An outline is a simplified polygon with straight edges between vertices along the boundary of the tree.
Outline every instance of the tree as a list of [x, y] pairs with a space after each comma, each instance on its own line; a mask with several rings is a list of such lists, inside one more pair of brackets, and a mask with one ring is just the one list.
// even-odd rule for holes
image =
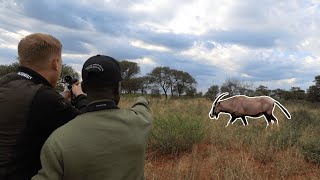
[[217, 85], [212, 85], [205, 94], [204, 96], [207, 98], [208, 98], [212, 101], [214, 101], [216, 97], [219, 92], [219, 86]]
[[18, 62], [14, 62], [14, 63], [7, 65], [0, 65], [0, 78], [3, 76], [12, 72], [15, 72], [18, 68], [19, 64]]
[[141, 77], [142, 84], [141, 89], [141, 93], [142, 95], [146, 93], [146, 90], [151, 88], [150, 84], [151, 86], [151, 78], [150, 77], [146, 75], [146, 76]]
[[316, 75], [318, 76], [315, 76], [315, 80], [312, 82], [315, 82], [315, 84], [310, 86], [307, 90], [306, 98], [308, 101], [315, 102], [319, 102], [320, 100], [320, 75]]
[[134, 83], [140, 83], [141, 81], [137, 79], [134, 79], [136, 75], [140, 73], [140, 68], [136, 62], [127, 61], [125, 60], [121, 60], [123, 61], [119, 61], [120, 69], [123, 80], [122, 83], [122, 89], [127, 93], [131, 93], [134, 91], [132, 90], [136, 88], [140, 85]]
[[135, 78], [130, 78], [132, 79], [126, 79], [122, 80], [121, 85], [122, 89], [125, 93], [129, 93], [130, 94], [134, 92], [135, 91], [136, 91], [138, 85], [135, 83], [137, 83]]
[[291, 87], [290, 91], [289, 92], [290, 99], [297, 100], [304, 100], [305, 98], [305, 92], [303, 89], [302, 91], [300, 87]]
[[280, 89], [274, 89], [276, 90], [271, 90], [270, 95], [272, 98], [279, 99], [286, 99], [287, 97], [288, 92], [286, 90]]
[[315, 82], [315, 84], [308, 87], [310, 88], [307, 89], [306, 98], [307, 100], [313, 102], [319, 102], [320, 100], [320, 75], [316, 75], [318, 76], [315, 76], [315, 80], [312, 82]]
[[196, 81], [189, 73], [181, 71], [174, 70], [172, 71], [176, 73], [173, 74], [175, 81], [175, 83], [170, 87], [172, 87], [171, 90], [172, 96], [174, 91], [175, 92], [177, 93], [179, 97], [184, 93], [191, 92], [195, 89]]
[[121, 60], [123, 61], [119, 61], [120, 68], [122, 77], [124, 79], [128, 79], [132, 78], [138, 74], [140, 73], [140, 68], [136, 62], [126, 61], [128, 60]]
[[151, 83], [155, 85], [156, 86], [160, 87], [163, 91], [167, 100], [168, 96], [168, 90], [171, 86], [171, 81], [170, 77], [171, 71], [169, 67], [157, 67], [151, 71], [148, 75], [150, 78]]
[[[161, 88], [167, 99], [168, 97], [168, 93], [171, 92], [171, 95], [177, 94], [179, 96], [183, 95], [183, 94], [188, 92], [190, 94], [195, 88], [197, 82], [196, 81], [190, 74], [186, 72], [173, 69], [171, 69], [168, 67], [156, 67], [152, 72], [148, 74], [148, 79], [147, 83], [152, 84]], [[196, 92], [195, 90], [194, 95]]]
[[315, 86], [319, 88], [320, 86], [320, 75], [316, 76], [315, 77], [315, 81], [314, 79], [315, 85]]
[[195, 96], [195, 97], [199, 98], [203, 97], [203, 92], [197, 92]]
[[186, 96], [189, 97], [195, 97], [195, 96], [197, 92], [196, 88], [194, 87], [190, 87], [192, 88], [188, 88], [186, 91]]
[[154, 97], [161, 97], [159, 88], [157, 86], [153, 86], [151, 90], [151, 96]]
[[144, 94], [146, 89], [148, 88], [148, 84], [147, 80], [148, 81], [146, 78], [148, 77], [133, 77], [135, 78], [128, 79], [123, 81], [122, 84], [125, 83], [126, 85], [126, 92], [129, 93], [138, 93], [136, 92], [141, 91], [141, 94]]
[[173, 97], [175, 90], [174, 88], [178, 87], [177, 86], [178, 81], [181, 76], [181, 74], [184, 72], [173, 69], [170, 69], [170, 78], [169, 76], [170, 82], [170, 86], [171, 96]]
[[269, 96], [271, 92], [272, 91], [268, 89], [268, 87], [261, 85], [258, 87], [257, 87], [254, 94], [257, 96]]
[[252, 85], [250, 85], [235, 78], [228, 78], [225, 83], [224, 82], [220, 88], [220, 91], [223, 92], [228, 92], [230, 96], [239, 95], [245, 95], [252, 96], [254, 92], [254, 91], [250, 89]]
[[307, 90], [307, 94], [306, 97], [307, 95], [306, 99], [309, 101], [314, 102], [319, 102], [320, 100], [320, 89], [315, 85], [310, 86]]
[[61, 77], [63, 78], [68, 75], [73, 76], [71, 77], [79, 79], [80, 78], [80, 74], [74, 69], [72, 69], [74, 68], [68, 65], [64, 64], [63, 63], [62, 68]]

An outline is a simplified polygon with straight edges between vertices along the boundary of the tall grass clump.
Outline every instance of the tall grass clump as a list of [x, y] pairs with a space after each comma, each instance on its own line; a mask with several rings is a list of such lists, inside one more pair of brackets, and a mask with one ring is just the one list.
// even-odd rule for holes
[[151, 148], [159, 149], [166, 154], [177, 154], [183, 151], [192, 150], [193, 145], [198, 143], [204, 138], [205, 134], [205, 127], [202, 119], [196, 116], [184, 115], [180, 113], [173, 114], [165, 115], [159, 117], [155, 117], [152, 133], [150, 140], [150, 144]]
[[304, 158], [310, 162], [320, 164], [320, 139], [319, 141], [320, 125], [318, 124], [316, 125], [311, 125], [306, 128], [299, 140], [299, 144], [302, 154], [306, 157]]
[[302, 110], [297, 110], [292, 113], [292, 119], [287, 121], [280, 129], [272, 134], [268, 137], [268, 141], [278, 149], [282, 149], [283, 150], [294, 146], [297, 147], [304, 156], [306, 160], [316, 163], [320, 164], [320, 143], [319, 139], [320, 125], [320, 120], [319, 113], [316, 113], [309, 110], [301, 109]]
[[270, 136], [269, 135], [268, 140], [271, 144], [276, 146], [276, 148], [281, 149], [286, 149], [295, 145], [297, 145], [297, 143], [303, 132], [309, 125], [313, 124], [316, 119], [316, 118], [313, 113], [304, 109], [300, 109], [302, 110], [298, 110], [291, 113], [292, 117], [292, 119], [288, 120], [286, 120], [284, 124], [281, 127], [279, 131], [275, 132]]

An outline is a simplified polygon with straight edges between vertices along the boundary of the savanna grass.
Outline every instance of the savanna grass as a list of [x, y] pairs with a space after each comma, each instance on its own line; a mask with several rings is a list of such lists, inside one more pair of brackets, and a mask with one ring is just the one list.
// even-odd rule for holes
[[150, 144], [151, 148], [155, 148], [160, 149], [163, 153], [176, 154], [184, 151], [191, 150], [193, 145], [200, 142], [203, 138], [205, 134], [205, 129], [202, 120], [195, 116], [189, 116], [177, 113], [179, 114], [170, 114], [159, 117], [155, 117], [154, 122], [154, 126], [152, 131], [152, 135], [150, 140]]
[[[190, 150], [193, 144], [199, 143], [203, 138], [205, 143], [212, 143], [227, 149], [246, 150], [251, 151], [255, 159], [264, 163], [268, 161], [272, 161], [272, 155], [275, 151], [284, 150], [293, 147], [297, 147], [308, 161], [316, 163], [320, 163], [320, 142], [318, 139], [320, 130], [320, 118], [319, 107], [308, 102], [300, 102], [299, 106], [296, 102], [285, 102], [285, 105], [291, 113], [292, 118], [290, 120], [286, 118], [280, 110], [276, 108], [275, 113], [279, 121], [279, 125], [274, 124], [266, 128], [266, 122], [264, 117], [257, 119], [248, 118], [249, 126], [244, 127], [238, 119], [235, 123], [225, 127], [229, 119], [229, 115], [220, 115], [219, 120], [209, 120], [208, 115], [211, 106], [211, 102], [203, 98], [193, 99], [181, 99], [167, 100], [163, 98], [153, 98], [149, 96], [152, 112], [154, 116], [154, 128], [150, 143], [151, 147], [156, 147], [166, 153], [177, 153], [180, 151]], [[121, 100], [123, 105], [133, 104], [135, 95], [131, 97], [125, 97]]]
[[[212, 102], [202, 98], [196, 99], [182, 99], [166, 100], [163, 98], [149, 98], [154, 119], [154, 125], [152, 135], [148, 146], [153, 153], [155, 148], [159, 152], [173, 154], [175, 158], [172, 161], [168, 160], [162, 160], [162, 156], [152, 158], [160, 161], [161, 166], [157, 167], [147, 166], [146, 170], [147, 174], [147, 179], [302, 179], [320, 179], [320, 143], [319, 139], [320, 125], [320, 107], [311, 103], [281, 102], [289, 111], [293, 117], [289, 120], [277, 107], [274, 112], [279, 121], [279, 125], [275, 124], [271, 125], [266, 128], [267, 123], [263, 117], [258, 119], [248, 118], [249, 126], [243, 126], [239, 119], [235, 123], [225, 127], [229, 119], [228, 115], [220, 115], [219, 120], [210, 120], [208, 114]], [[129, 107], [134, 103], [134, 98], [124, 98], [121, 105], [123, 107]], [[197, 147], [203, 145], [210, 147], [205, 150]], [[187, 152], [179, 156], [180, 152]], [[168, 162], [172, 163], [167, 167]]]

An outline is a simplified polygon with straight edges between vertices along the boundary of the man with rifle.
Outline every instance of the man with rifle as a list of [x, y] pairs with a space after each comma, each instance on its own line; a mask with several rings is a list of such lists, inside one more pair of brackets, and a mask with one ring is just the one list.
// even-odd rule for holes
[[40, 151], [43, 144], [51, 133], [56, 129], [74, 118], [82, 112], [80, 110], [85, 108], [87, 103], [87, 99], [81, 89], [80, 85], [73, 85], [72, 92], [75, 97], [73, 107], [66, 99], [70, 98], [70, 93], [66, 92], [63, 97], [54, 89], [59, 81], [62, 67], [62, 60], [61, 56], [62, 50], [62, 46], [58, 39], [50, 35], [44, 34], [36, 33], [27, 36], [20, 41], [18, 46], [19, 64], [20, 66], [17, 71], [9, 74], [0, 79], [0, 180], [25, 180], [29, 179], [41, 169], [40, 158]]

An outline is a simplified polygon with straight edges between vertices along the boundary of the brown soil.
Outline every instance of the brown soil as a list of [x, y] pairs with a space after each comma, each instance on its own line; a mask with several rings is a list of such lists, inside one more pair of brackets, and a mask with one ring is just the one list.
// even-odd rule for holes
[[[165, 155], [160, 153], [160, 152], [148, 150], [146, 155], [145, 174], [146, 179], [162, 179], [166, 180], [189, 179], [209, 180], [210, 179], [277, 179], [320, 179], [319, 175], [320, 167], [315, 165], [303, 162], [303, 171], [302, 173], [301, 168], [294, 158], [292, 164], [285, 165], [286, 161], [278, 161], [283, 163], [276, 163], [274, 159], [266, 162], [260, 161], [255, 158], [245, 149], [239, 151], [223, 149], [212, 144], [199, 144], [194, 146], [192, 152], [187, 152], [176, 155]], [[281, 158], [288, 154], [287, 152], [274, 153], [274, 158]]]

